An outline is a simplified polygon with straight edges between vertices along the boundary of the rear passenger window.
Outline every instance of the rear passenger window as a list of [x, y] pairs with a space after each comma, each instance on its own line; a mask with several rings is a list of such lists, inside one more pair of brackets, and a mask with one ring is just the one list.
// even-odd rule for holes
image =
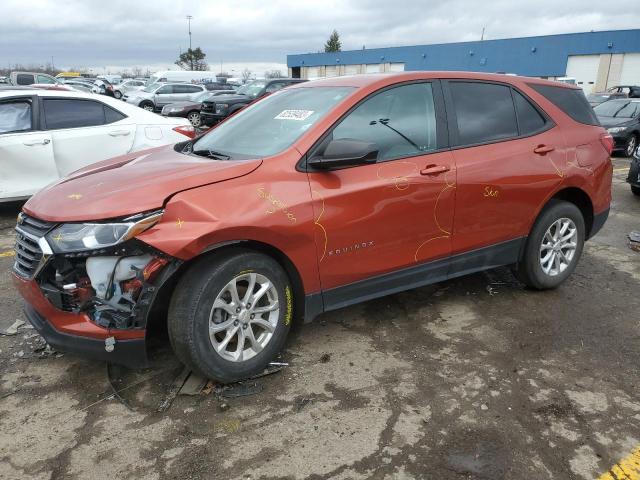
[[381, 161], [423, 154], [437, 149], [436, 118], [432, 85], [428, 83], [418, 83], [388, 89], [366, 100], [348, 115], [333, 131], [333, 139], [353, 139], [375, 143], [379, 149], [377, 160]]
[[518, 136], [515, 110], [509, 86], [475, 82], [456, 82], [449, 83], [453, 100], [459, 135], [459, 145], [467, 145], [480, 144]]
[[543, 130], [546, 124], [546, 120], [532, 104], [521, 94], [517, 91], [513, 89], [513, 97], [515, 101], [520, 135], [531, 135]]
[[105, 124], [108, 124], [116, 122], [126, 118], [126, 115], [125, 115], [118, 111], [105, 105], [104, 107], [105, 119]]
[[44, 114], [47, 129], [51, 130], [55, 129], [74, 128], [102, 125], [105, 123], [105, 113], [102, 103], [88, 100], [62, 99], [44, 99]]
[[34, 75], [28, 74], [17, 74], [16, 79], [17, 86], [18, 85], [22, 85], [21, 86], [27, 85], [31, 85], [36, 82], [35, 81]]
[[578, 89], [556, 86], [533, 84], [528, 85], [542, 95], [574, 120], [580, 123], [590, 125], [600, 125], [600, 124], [592, 108], [588, 102], [582, 89]]

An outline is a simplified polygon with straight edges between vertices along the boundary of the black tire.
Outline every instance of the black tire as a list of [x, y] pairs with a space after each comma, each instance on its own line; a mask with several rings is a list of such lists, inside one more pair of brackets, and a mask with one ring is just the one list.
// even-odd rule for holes
[[153, 103], [148, 101], [144, 101], [139, 104], [139, 107], [143, 109], [148, 111], [153, 112], [155, 111], [155, 107]]
[[[248, 250], [236, 249], [223, 254], [207, 256], [197, 262], [186, 272], [177, 285], [171, 300], [168, 315], [168, 329], [171, 343], [177, 357], [188, 367], [204, 376], [223, 383], [238, 381], [261, 372], [274, 357], [283, 348], [291, 325], [293, 312], [293, 289], [285, 272], [275, 260], [265, 255]], [[268, 278], [277, 292], [279, 311], [276, 325], [271, 338], [261, 351], [246, 361], [233, 361], [225, 358], [215, 350], [209, 336], [209, 319], [214, 301], [228, 283], [239, 275], [251, 272], [263, 275]]]
[[117, 99], [121, 99], [122, 95], [122, 94], [119, 90], [115, 90], [117, 91], [114, 91], [114, 97]]
[[[517, 265], [515, 272], [517, 277], [526, 285], [535, 289], [542, 290], [556, 288], [566, 280], [575, 269], [583, 250], [585, 235], [585, 224], [583, 216], [578, 207], [571, 203], [559, 200], [552, 200], [544, 209], [537, 219], [527, 239], [523, 256]], [[574, 222], [577, 232], [576, 248], [572, 259], [564, 271], [552, 276], [544, 272], [540, 260], [540, 251], [545, 234], [555, 221], [566, 217]]]
[[640, 196], [640, 187], [635, 186], [631, 186], [631, 190], [634, 195], [639, 196]]
[[625, 157], [632, 157], [635, 151], [638, 146], [638, 136], [635, 134], [631, 134], [629, 138], [625, 144], [625, 146], [623, 154]]

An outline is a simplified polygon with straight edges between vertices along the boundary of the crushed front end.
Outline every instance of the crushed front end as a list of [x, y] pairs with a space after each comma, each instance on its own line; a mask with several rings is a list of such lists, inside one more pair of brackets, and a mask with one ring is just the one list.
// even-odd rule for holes
[[162, 211], [157, 211], [108, 222], [62, 224], [44, 221], [21, 213], [16, 228], [15, 262], [13, 269], [15, 285], [26, 301], [25, 312], [28, 319], [51, 346], [61, 351], [70, 352], [132, 367], [143, 367], [147, 365], [145, 334], [150, 310], [162, 285], [179, 266], [181, 262], [136, 239], [135, 235], [153, 226], [162, 217]]

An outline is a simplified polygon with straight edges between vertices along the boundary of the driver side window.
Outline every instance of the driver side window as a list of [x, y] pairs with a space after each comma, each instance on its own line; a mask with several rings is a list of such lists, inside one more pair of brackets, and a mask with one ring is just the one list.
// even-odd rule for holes
[[171, 85], [165, 85], [156, 91], [156, 94], [169, 94], [173, 93], [173, 86]]
[[378, 148], [377, 162], [424, 154], [437, 149], [437, 139], [436, 116], [432, 86], [431, 83], [416, 83], [388, 89], [368, 99], [348, 115], [332, 132], [333, 140], [349, 139], [375, 143]]

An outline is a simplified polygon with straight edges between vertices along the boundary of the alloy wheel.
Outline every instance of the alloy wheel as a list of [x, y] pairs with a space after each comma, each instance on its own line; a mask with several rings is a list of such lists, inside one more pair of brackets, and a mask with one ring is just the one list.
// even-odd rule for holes
[[147, 111], [153, 112], [154, 110], [154, 109], [153, 105], [147, 104], [145, 104], [142, 108]]
[[187, 117], [193, 127], [199, 127], [201, 124], [201, 118], [199, 113], [197, 112], [191, 112]]
[[541, 243], [539, 255], [540, 265], [545, 274], [553, 277], [559, 275], [569, 267], [574, 259], [577, 247], [578, 231], [574, 221], [568, 218], [560, 218], [551, 224], [544, 235]]
[[214, 349], [223, 359], [234, 362], [242, 362], [250, 359], [261, 352], [271, 340], [277, 326], [280, 310], [277, 290], [272, 282], [266, 276], [252, 272], [239, 274], [228, 283], [217, 296], [213, 304], [209, 318], [209, 338]]
[[636, 136], [632, 134], [627, 143], [625, 153], [627, 157], [631, 157], [633, 154], [635, 150], [637, 142]]

